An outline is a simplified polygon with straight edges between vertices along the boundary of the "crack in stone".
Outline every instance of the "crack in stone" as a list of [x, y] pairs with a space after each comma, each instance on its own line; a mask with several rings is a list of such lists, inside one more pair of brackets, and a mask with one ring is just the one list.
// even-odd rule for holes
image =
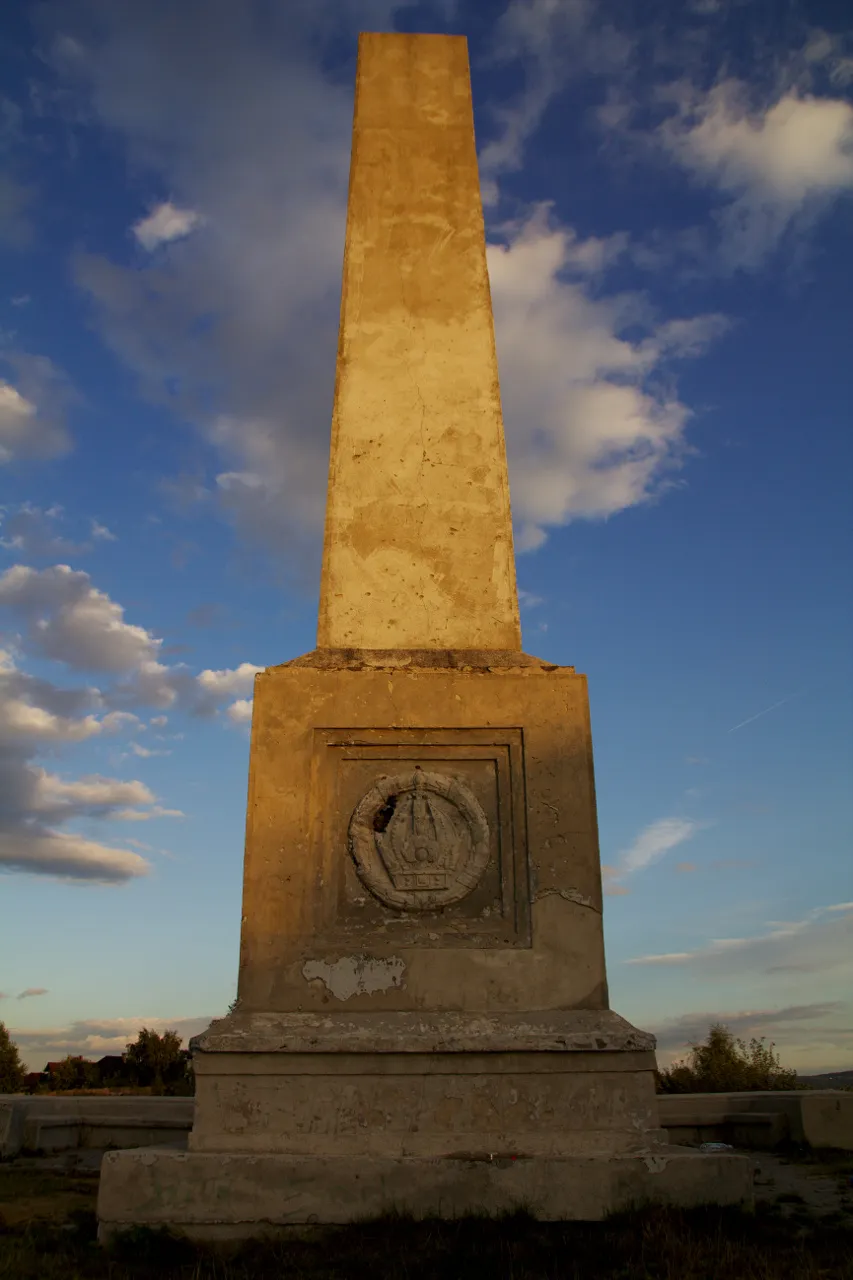
[[532, 899], [534, 903], [548, 896], [557, 896], [588, 908], [600, 914], [599, 910], [595, 905], [592, 898], [582, 894], [577, 889], [563, 889], [552, 888], [542, 890], [534, 894]]

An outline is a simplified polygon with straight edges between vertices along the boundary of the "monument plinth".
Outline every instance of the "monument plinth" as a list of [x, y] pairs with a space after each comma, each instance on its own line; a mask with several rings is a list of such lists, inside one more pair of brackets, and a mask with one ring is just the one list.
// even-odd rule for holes
[[99, 1209], [103, 1236], [131, 1224], [171, 1224], [197, 1236], [246, 1235], [308, 1223], [336, 1223], [398, 1207], [442, 1216], [528, 1204], [542, 1218], [595, 1218], [637, 1199], [750, 1202], [753, 1178], [749, 1160], [669, 1148], [656, 1120], [654, 1039], [608, 1009], [592, 750], [585, 676], [522, 653], [505, 454], [465, 39], [445, 36], [367, 35], [360, 38], [339, 344], [317, 650], [257, 676], [252, 726], [238, 1006], [193, 1042], [197, 1108], [188, 1152], [122, 1151], [104, 1157]]

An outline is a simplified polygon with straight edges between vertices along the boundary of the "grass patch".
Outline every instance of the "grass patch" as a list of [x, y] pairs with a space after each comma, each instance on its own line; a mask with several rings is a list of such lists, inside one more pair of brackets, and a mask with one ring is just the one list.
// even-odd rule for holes
[[834, 1223], [791, 1221], [772, 1211], [750, 1214], [717, 1206], [683, 1211], [650, 1206], [617, 1215], [601, 1223], [539, 1223], [523, 1211], [501, 1217], [418, 1221], [402, 1213], [341, 1227], [317, 1239], [253, 1241], [225, 1249], [194, 1243], [161, 1230], [136, 1229], [119, 1237], [108, 1251], [97, 1245], [94, 1209], [74, 1210], [65, 1220], [43, 1219], [0, 1229], [0, 1280], [268, 1280], [457, 1280], [683, 1280], [853, 1280], [853, 1233]]
[[76, 1213], [89, 1211], [94, 1214], [98, 1183], [98, 1173], [68, 1173], [22, 1169], [8, 1165], [0, 1167], [0, 1229], [16, 1228], [37, 1221], [62, 1223], [71, 1219]]

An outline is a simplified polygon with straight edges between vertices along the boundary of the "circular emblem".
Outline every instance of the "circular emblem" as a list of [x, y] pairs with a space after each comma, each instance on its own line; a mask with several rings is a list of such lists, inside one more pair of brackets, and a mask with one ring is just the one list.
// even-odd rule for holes
[[349, 848], [362, 883], [387, 906], [407, 910], [434, 910], [460, 901], [475, 887], [489, 862], [489, 833], [486, 815], [470, 788], [461, 779], [416, 769], [412, 772], [379, 779], [354, 810], [349, 827]]

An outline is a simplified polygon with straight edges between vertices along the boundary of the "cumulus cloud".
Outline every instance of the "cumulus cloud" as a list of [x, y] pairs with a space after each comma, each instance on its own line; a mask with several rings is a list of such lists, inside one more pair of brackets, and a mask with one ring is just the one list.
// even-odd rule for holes
[[[74, 277], [93, 303], [104, 337], [141, 377], [148, 394], [170, 402], [195, 421], [215, 460], [212, 493], [240, 529], [301, 568], [314, 585], [324, 512], [352, 112], [351, 84], [327, 77], [320, 67], [319, 48], [357, 27], [346, 6], [319, 2], [286, 15], [269, 9], [261, 40], [253, 6], [224, 4], [212, 24], [201, 0], [179, 5], [118, 3], [100, 9], [97, 22], [79, 21], [73, 59], [62, 44], [55, 45], [56, 65], [84, 94], [97, 119], [123, 136], [130, 154], [159, 176], [172, 195], [172, 211], [204, 210], [205, 233], [187, 235], [132, 269], [96, 254], [79, 254]], [[396, 5], [376, 3], [358, 15], [359, 22], [387, 22]], [[69, 36], [81, 11], [54, 10], [58, 27]], [[159, 228], [178, 226], [173, 214], [159, 214]], [[218, 411], [205, 412], [215, 386]]]
[[71, 441], [65, 423], [66, 409], [71, 393], [66, 381], [51, 361], [44, 357], [6, 352], [3, 359], [14, 371], [14, 382], [0, 377], [0, 465], [20, 460], [49, 459], [63, 455], [71, 448]]
[[[239, 6], [224, 6], [204, 43], [195, 39], [200, 6], [187, 4], [165, 24], [156, 18], [162, 6], [119, 3], [102, 12], [98, 27], [76, 32], [74, 59], [58, 63], [81, 88], [103, 124], [121, 131], [130, 152], [159, 172], [177, 210], [205, 210], [206, 232], [173, 241], [166, 257], [130, 267], [92, 253], [77, 256], [75, 278], [92, 301], [103, 336], [141, 377], [150, 395], [168, 400], [195, 421], [215, 460], [213, 484], [203, 483], [245, 535], [273, 550], [279, 566], [291, 565], [315, 586], [324, 508], [352, 110], [349, 80], [324, 74], [317, 51], [336, 24], [325, 5], [291, 23], [286, 41], [275, 22], [263, 43]], [[645, 338], [626, 337], [640, 310], [637, 299], [599, 297], [602, 273], [626, 251], [626, 236], [578, 237], [569, 227], [545, 227], [540, 217], [507, 234], [490, 252], [514, 508], [520, 513], [519, 550], [540, 546], [547, 528], [577, 517], [610, 515], [659, 494], [684, 451], [683, 433], [690, 414], [671, 388], [670, 360], [700, 352], [724, 326], [719, 317], [687, 317], [669, 325], [645, 316]], [[631, 43], [610, 29], [596, 31], [590, 5], [511, 5], [498, 43], [507, 52], [522, 43], [533, 61], [560, 44], [546, 96], [558, 85], [561, 56], [576, 59], [577, 31], [584, 30], [583, 62], [602, 70], [619, 66]], [[539, 114], [536, 106], [521, 111], [529, 123], [486, 145], [481, 159], [486, 178], [512, 167]], [[332, 23], [321, 36], [321, 16]]]
[[[22, 671], [10, 653], [0, 653], [0, 868], [115, 884], [146, 873], [150, 864], [137, 854], [62, 829], [77, 819], [136, 822], [184, 816], [180, 810], [163, 806], [143, 782], [93, 775], [70, 779], [37, 763], [39, 753], [108, 734], [117, 734], [143, 727], [132, 706], [173, 706], [195, 716], [212, 716], [228, 704], [227, 720], [241, 722], [245, 717], [239, 702], [250, 708], [250, 696], [235, 701], [235, 695], [250, 694], [255, 665], [244, 663], [234, 669], [207, 670], [196, 676], [187, 667], [170, 667], [155, 658], [163, 643], [144, 628], [125, 622], [123, 608], [95, 586], [87, 574], [59, 564], [40, 571], [17, 564], [0, 576], [0, 603], [23, 621], [26, 641], [32, 651], [76, 671], [95, 669], [115, 678], [112, 686], [66, 689]], [[129, 749], [136, 757], [169, 754], [133, 743]], [[165, 723], [165, 717], [154, 717], [152, 723]]]
[[151, 209], [148, 215], [133, 225], [132, 232], [139, 244], [150, 252], [160, 245], [184, 238], [200, 226], [203, 220], [197, 212], [187, 209], [180, 209], [170, 202], [162, 202]]
[[137, 668], [153, 660], [161, 644], [143, 628], [123, 621], [123, 608], [93, 586], [87, 573], [60, 564], [39, 571], [24, 565], [14, 565], [0, 576], [0, 603], [18, 612], [27, 624], [29, 643], [43, 655], [80, 670], [124, 671]]
[[853, 105], [839, 98], [820, 97], [793, 90], [760, 107], [754, 107], [745, 84], [728, 78], [703, 95], [688, 88], [680, 95], [679, 110], [659, 127], [658, 136], [666, 151], [698, 180], [716, 188], [727, 200], [718, 216], [724, 261], [732, 268], [754, 268], [765, 261], [793, 225], [801, 229], [816, 218], [833, 198], [853, 190]]
[[227, 716], [236, 724], [246, 724], [250, 722], [252, 717], [252, 701], [248, 699], [239, 699], [230, 704], [226, 711]]
[[108, 883], [120, 882], [147, 873], [148, 863], [138, 855], [62, 830], [62, 825], [76, 819], [119, 819], [123, 815], [156, 816], [158, 810], [153, 793], [139, 781], [92, 776], [68, 780], [36, 763], [39, 751], [70, 745], [96, 736], [136, 728], [139, 720], [130, 713], [103, 711], [102, 698], [97, 688], [63, 689], [20, 670], [9, 652], [0, 656], [0, 870], [17, 870]]
[[[724, 331], [727, 322], [721, 315], [702, 315], [657, 323], [642, 299], [632, 295], [593, 296], [583, 280], [586, 269], [584, 248], [567, 229], [551, 224], [547, 206], [542, 206], [522, 226], [509, 228], [506, 244], [489, 246], [488, 257], [497, 337], [514, 515], [520, 525], [517, 550], [533, 550], [546, 540], [546, 527], [580, 517], [604, 517], [655, 498], [671, 480], [685, 453], [684, 432], [691, 413], [671, 390], [670, 362], [697, 355]], [[583, 264], [581, 272], [573, 269], [579, 258]]]

